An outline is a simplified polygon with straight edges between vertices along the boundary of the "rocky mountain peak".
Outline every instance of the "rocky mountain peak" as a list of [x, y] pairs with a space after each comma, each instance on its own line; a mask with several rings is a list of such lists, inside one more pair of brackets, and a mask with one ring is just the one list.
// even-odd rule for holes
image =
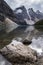
[[28, 11], [30, 12], [34, 12], [33, 8], [29, 8]]
[[14, 10], [15, 14], [17, 12], [15, 11], [22, 10], [22, 13], [26, 12], [24, 13], [28, 12], [27, 11], [25, 7], [26, 6], [21, 6], [17, 8]]
[[38, 10], [35, 12], [38, 14], [42, 13]]
[[[24, 20], [26, 24], [26, 20], [24, 19], [30, 20], [26, 9], [25, 6], [23, 6], [16, 8], [14, 11], [14, 12], [17, 18], [18, 19], [22, 22], [24, 22]], [[21, 10], [23, 12], [17, 12]]]

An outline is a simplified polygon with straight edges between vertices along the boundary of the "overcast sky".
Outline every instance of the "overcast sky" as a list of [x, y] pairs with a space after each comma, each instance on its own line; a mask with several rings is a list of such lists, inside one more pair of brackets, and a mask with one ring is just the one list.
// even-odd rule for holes
[[13, 10], [14, 9], [22, 5], [23, 5], [28, 9], [29, 8], [33, 8], [35, 10], [39, 10], [43, 12], [43, 0], [5, 0], [10, 6]]

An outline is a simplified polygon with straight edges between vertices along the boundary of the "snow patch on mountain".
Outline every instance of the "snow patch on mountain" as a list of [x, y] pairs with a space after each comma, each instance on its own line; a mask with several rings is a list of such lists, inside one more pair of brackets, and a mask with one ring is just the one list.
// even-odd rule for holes
[[34, 25], [35, 22], [31, 20], [25, 19], [26, 23], [29, 25]]
[[20, 9], [16, 11], [16, 14], [21, 13], [22, 13], [22, 10]]

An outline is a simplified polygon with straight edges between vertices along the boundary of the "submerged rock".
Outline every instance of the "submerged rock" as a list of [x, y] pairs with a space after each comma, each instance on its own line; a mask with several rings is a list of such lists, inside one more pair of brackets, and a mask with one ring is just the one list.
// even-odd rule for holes
[[0, 50], [1, 54], [5, 56], [10, 62], [14, 63], [18, 63], [31, 62], [35, 62], [37, 60], [37, 56], [36, 51], [33, 50], [27, 46], [23, 45], [21, 42], [15, 41], [13, 41], [15, 42], [8, 45], [7, 46]]
[[33, 42], [26, 39], [22, 42], [24, 45], [28, 45], [32, 43]]

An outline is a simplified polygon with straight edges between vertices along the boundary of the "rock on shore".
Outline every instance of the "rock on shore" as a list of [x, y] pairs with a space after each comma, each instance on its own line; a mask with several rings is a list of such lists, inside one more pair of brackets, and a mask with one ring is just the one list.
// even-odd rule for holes
[[0, 50], [1, 54], [7, 58], [10, 62], [14, 63], [18, 63], [31, 62], [33, 63], [34, 62], [37, 60], [37, 56], [36, 51], [33, 50], [27, 46], [23, 45], [22, 43], [15, 40], [15, 41], [11, 43], [5, 47]]

